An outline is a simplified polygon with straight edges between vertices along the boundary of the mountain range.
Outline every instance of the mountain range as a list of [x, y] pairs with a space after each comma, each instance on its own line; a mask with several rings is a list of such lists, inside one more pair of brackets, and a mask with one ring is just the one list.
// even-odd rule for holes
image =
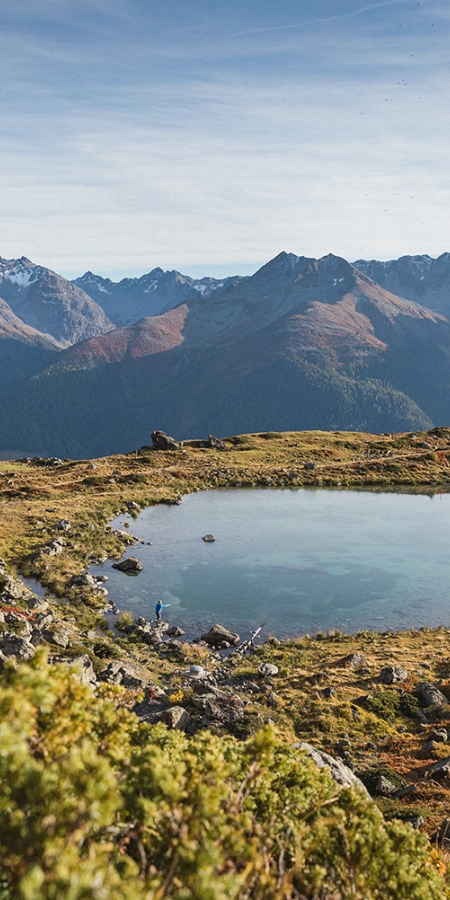
[[150, 431], [161, 428], [180, 438], [248, 432], [309, 429], [387, 431], [417, 430], [450, 423], [450, 253], [437, 258], [415, 255], [387, 262], [360, 260], [353, 264], [331, 254], [318, 260], [282, 252], [250, 277], [194, 279], [158, 268], [144, 276], [115, 283], [89, 272], [72, 282], [26, 259], [0, 261], [0, 367], [2, 403], [0, 451], [15, 447], [52, 455], [82, 457], [124, 451], [149, 442]]

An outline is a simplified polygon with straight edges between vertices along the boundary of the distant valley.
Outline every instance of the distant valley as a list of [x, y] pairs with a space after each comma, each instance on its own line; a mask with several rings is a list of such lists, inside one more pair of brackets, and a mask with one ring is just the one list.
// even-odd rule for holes
[[389, 262], [359, 260], [353, 264], [331, 254], [318, 260], [282, 252], [250, 277], [196, 279], [157, 268], [144, 276], [115, 283], [89, 272], [72, 282], [25, 258], [0, 261], [0, 394], [2, 398], [0, 452], [16, 447], [51, 455], [78, 458], [125, 451], [149, 442], [151, 430], [164, 429], [180, 439], [247, 432], [315, 429], [383, 432], [415, 430], [450, 424], [450, 253], [437, 258], [416, 255]]

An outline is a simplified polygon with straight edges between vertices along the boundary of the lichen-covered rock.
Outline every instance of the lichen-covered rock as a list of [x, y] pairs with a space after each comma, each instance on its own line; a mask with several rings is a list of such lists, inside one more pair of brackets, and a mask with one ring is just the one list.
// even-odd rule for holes
[[345, 788], [357, 787], [368, 796], [370, 796], [366, 788], [360, 779], [343, 763], [335, 759], [328, 754], [315, 748], [311, 745], [305, 742], [301, 742], [293, 745], [297, 749], [304, 750], [320, 769], [328, 767], [331, 775], [335, 782]]
[[402, 681], [406, 681], [408, 678], [408, 673], [405, 667], [389, 665], [382, 668], [379, 675], [379, 680], [385, 684], [393, 684]]
[[425, 704], [426, 707], [433, 705], [434, 706], [440, 706], [447, 705], [448, 701], [444, 694], [440, 690], [430, 683], [422, 682], [417, 685], [417, 692]]
[[35, 648], [29, 639], [10, 633], [6, 633], [0, 640], [0, 652], [5, 658], [14, 657], [20, 660], [24, 660], [31, 659], [35, 653]]

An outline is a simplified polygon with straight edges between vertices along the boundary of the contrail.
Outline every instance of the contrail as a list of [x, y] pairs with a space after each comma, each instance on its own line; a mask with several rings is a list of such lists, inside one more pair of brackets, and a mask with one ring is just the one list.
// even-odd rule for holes
[[225, 35], [222, 37], [239, 37], [257, 33], [261, 33], [300, 28], [312, 24], [323, 22], [333, 21], [356, 16], [375, 9], [396, 5], [400, 5], [410, 0], [384, 0], [384, 2], [372, 3], [354, 11], [326, 17], [307, 20], [303, 22], [277, 26], [270, 26], [242, 31]]

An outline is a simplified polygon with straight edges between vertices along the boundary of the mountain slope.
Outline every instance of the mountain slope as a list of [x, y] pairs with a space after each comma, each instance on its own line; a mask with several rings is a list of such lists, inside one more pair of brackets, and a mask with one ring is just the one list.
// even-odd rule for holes
[[18, 318], [28, 325], [54, 338], [63, 346], [67, 346], [95, 335], [107, 332], [115, 326], [106, 316], [103, 309], [78, 287], [45, 267], [36, 265], [24, 257], [18, 260], [7, 260], [0, 257], [0, 295], [8, 304]]
[[196, 280], [175, 271], [164, 271], [158, 267], [140, 278], [126, 278], [117, 283], [89, 272], [74, 280], [73, 284], [79, 287], [97, 303], [117, 326], [129, 325], [145, 317], [157, 316], [182, 303], [193, 298], [208, 297], [231, 284], [235, 284], [245, 279], [238, 276], [230, 277], [220, 280], [208, 277]]
[[416, 304], [391, 295], [344, 260], [330, 254], [319, 261], [282, 253], [245, 282], [229, 285], [208, 298], [194, 298], [165, 313], [94, 338], [63, 351], [52, 366], [23, 385], [7, 400], [8, 418], [0, 424], [0, 446], [25, 446], [24, 440], [58, 455], [83, 456], [110, 453], [148, 443], [150, 432], [160, 427], [181, 438], [249, 431], [321, 429], [392, 431], [422, 429], [450, 421], [450, 325], [445, 318]]
[[7, 303], [0, 297], [0, 396], [4, 396], [14, 389], [21, 382], [50, 364], [61, 347], [55, 340], [24, 324], [13, 312]]
[[450, 253], [445, 253], [435, 259], [427, 255], [404, 256], [396, 260], [385, 261], [367, 260], [357, 260], [353, 265], [390, 292], [405, 298], [419, 303], [424, 306], [450, 317]]

